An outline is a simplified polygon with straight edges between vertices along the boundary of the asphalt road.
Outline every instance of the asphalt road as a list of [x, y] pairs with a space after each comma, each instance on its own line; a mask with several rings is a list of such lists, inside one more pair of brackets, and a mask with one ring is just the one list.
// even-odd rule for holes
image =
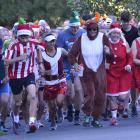
[[[13, 135], [12, 129], [9, 129], [9, 131], [6, 135], [2, 136], [0, 136], [0, 140], [140, 140], [140, 123], [138, 122], [139, 118], [134, 118], [124, 119], [120, 118], [119, 120], [119, 124], [116, 126], [110, 126], [110, 122], [108, 121], [106, 122], [102, 121], [102, 123], [104, 126], [103, 128], [99, 128], [87, 127], [86, 128], [82, 126], [75, 126], [71, 123], [68, 123], [66, 119], [61, 125], [59, 125], [56, 131], [49, 131], [49, 123], [45, 123], [45, 127], [40, 129], [36, 131], [36, 133], [29, 134], [25, 134], [24, 131], [24, 124], [22, 124], [22, 126], [20, 134], [18, 136], [14, 134]], [[9, 126], [11, 125], [10, 123]]]

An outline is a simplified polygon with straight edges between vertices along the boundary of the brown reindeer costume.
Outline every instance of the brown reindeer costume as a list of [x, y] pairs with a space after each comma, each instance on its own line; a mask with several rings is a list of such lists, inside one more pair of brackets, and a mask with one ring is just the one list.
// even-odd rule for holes
[[[105, 48], [104, 46], [110, 47], [110, 45], [107, 37], [101, 33], [99, 31], [97, 22], [96, 22], [92, 20], [87, 23], [87, 33], [84, 33], [77, 41], [74, 45], [69, 53], [68, 57], [71, 64], [75, 66], [82, 63], [84, 67], [83, 77], [80, 77], [82, 84], [84, 92], [84, 105], [82, 109], [86, 115], [85, 120], [83, 124], [87, 126], [88, 125], [90, 124], [90, 114], [94, 119], [92, 125], [96, 127], [100, 127], [101, 126], [98, 121], [99, 116], [101, 115], [106, 97], [105, 92], [106, 94], [106, 76], [105, 63], [104, 56]], [[77, 58], [78, 56], [78, 60], [77, 62]]]

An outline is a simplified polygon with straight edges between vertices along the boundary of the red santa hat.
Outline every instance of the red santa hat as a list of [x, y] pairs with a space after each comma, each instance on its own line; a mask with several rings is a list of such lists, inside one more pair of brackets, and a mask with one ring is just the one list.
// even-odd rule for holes
[[121, 25], [118, 23], [113, 23], [110, 25], [110, 29], [108, 33], [109, 34], [113, 32], [117, 32], [121, 34], [123, 34], [121, 29]]
[[110, 27], [110, 29], [108, 33], [107, 32], [108, 35], [112, 33], [112, 32], [116, 32], [120, 33], [120, 37], [123, 41], [125, 46], [127, 43], [123, 33], [121, 29], [121, 25], [118, 23], [112, 23]]
[[29, 29], [31, 29], [29, 24], [19, 24], [17, 28], [17, 36], [26, 35], [31, 36], [31, 30]]
[[117, 32], [121, 34], [122, 33], [121, 29], [121, 25], [118, 23], [113, 23], [110, 25], [110, 29], [108, 33], [109, 34], [113, 32]]
[[34, 33], [35, 32], [39, 32], [39, 27], [40, 29], [39, 25], [35, 24], [32, 24], [31, 27]]

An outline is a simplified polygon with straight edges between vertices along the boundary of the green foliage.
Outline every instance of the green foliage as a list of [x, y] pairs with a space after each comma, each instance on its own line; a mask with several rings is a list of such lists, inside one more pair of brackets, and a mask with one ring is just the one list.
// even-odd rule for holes
[[136, 16], [139, 20], [140, 18], [140, 0], [0, 0], [0, 25], [6, 25], [11, 26], [16, 22], [18, 21], [19, 17], [21, 17], [25, 18], [27, 22], [29, 21], [33, 21], [37, 20], [44, 19], [51, 25], [49, 26], [58, 26], [62, 24], [65, 19], [69, 19], [71, 11], [75, 10], [79, 11], [80, 15], [83, 15], [90, 14], [94, 16], [95, 11], [97, 11], [101, 13], [101, 14], [112, 15], [119, 17], [120, 13], [123, 9], [129, 9], [135, 17]]
[[138, 20], [140, 20], [140, 0], [130, 0], [128, 1], [126, 0], [124, 1], [126, 9], [129, 9], [134, 16], [137, 17]]
[[59, 0], [61, 1], [55, 0], [0, 0], [0, 25], [5, 25], [12, 26], [14, 23], [18, 21], [19, 17], [24, 17], [27, 21], [33, 21], [37, 20], [44, 19], [52, 26], [57, 26], [61, 24], [64, 19], [68, 18], [70, 14], [70, 8], [67, 7], [66, 4], [67, 6], [66, 0]]
[[104, 15], [114, 15], [118, 17], [119, 19], [120, 15], [120, 14], [124, 9], [128, 9], [137, 19], [140, 19], [140, 0], [67, 0], [68, 7], [70, 7], [70, 9], [74, 9], [79, 11], [81, 14], [82, 15], [90, 14], [94, 16], [95, 12], [97, 11], [101, 13], [102, 15], [106, 14]]

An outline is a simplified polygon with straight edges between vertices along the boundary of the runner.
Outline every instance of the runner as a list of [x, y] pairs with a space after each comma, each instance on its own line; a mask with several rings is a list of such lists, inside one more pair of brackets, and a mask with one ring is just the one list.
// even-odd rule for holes
[[62, 57], [63, 55], [67, 56], [67, 52], [62, 48], [56, 48], [55, 43], [56, 39], [55, 35], [51, 34], [48, 34], [44, 39], [46, 43], [45, 49], [42, 53], [42, 57], [43, 59], [40, 63], [41, 71], [42, 71], [46, 81], [46, 84], [44, 90], [44, 97], [45, 101], [47, 101], [49, 109], [49, 113], [51, 122], [51, 125], [50, 130], [54, 130], [57, 128], [56, 121], [57, 109], [60, 110], [62, 108], [66, 90], [66, 80], [64, 76], [63, 67], [63, 61]]
[[[105, 68], [104, 53], [108, 53], [110, 56], [110, 48], [109, 50], [110, 44], [108, 38], [102, 33], [99, 32], [98, 23], [94, 20], [90, 20], [87, 24], [87, 33], [84, 33], [76, 42], [72, 48], [68, 55], [70, 61], [72, 65], [74, 65], [76, 71], [80, 72], [83, 71], [83, 76], [81, 75], [80, 79], [81, 81], [84, 93], [84, 104], [83, 108], [82, 108], [85, 114], [85, 118], [83, 124], [85, 126], [90, 126], [91, 120], [91, 116], [93, 120], [91, 124], [95, 127], [102, 127], [102, 126], [99, 121], [99, 118], [103, 110], [104, 106], [105, 99], [106, 85], [106, 75]], [[78, 65], [83, 64], [84, 70]], [[106, 45], [105, 49], [102, 47]], [[78, 56], [78, 62], [77, 59], [76, 59]]]
[[13, 107], [13, 127], [14, 133], [18, 134], [19, 122], [19, 112], [22, 101], [22, 94], [23, 86], [26, 90], [28, 95], [27, 94], [27, 98], [29, 102], [29, 130], [26, 131], [29, 132], [35, 132], [36, 128], [35, 121], [36, 120], [37, 104], [36, 88], [35, 83], [35, 76], [33, 72], [33, 67], [35, 63], [35, 47], [37, 43], [30, 39], [31, 33], [30, 28], [28, 24], [19, 24], [18, 26], [17, 33], [17, 37], [19, 38], [12, 43], [11, 43], [7, 50], [6, 55], [6, 63], [9, 64], [9, 68], [8, 73], [10, 80], [10, 85], [13, 95], [13, 102], [14, 100]]
[[[125, 38], [129, 45], [130, 48], [132, 44], [132, 43], [134, 40], [135, 39], [138, 37], [138, 32], [137, 28], [131, 25], [131, 21], [132, 17], [131, 13], [128, 11], [123, 11], [121, 14], [122, 30], [123, 33]], [[137, 97], [136, 90], [137, 89], [133, 88], [131, 90], [131, 100], [132, 98], [131, 102], [132, 108], [131, 113], [132, 117], [135, 116], [137, 116], [136, 99], [136, 95]], [[124, 114], [123, 112], [123, 117], [126, 118], [128, 118], [128, 104], [127, 102], [125, 109]], [[128, 96], [128, 103], [130, 99], [129, 98]]]
[[[79, 125], [80, 124], [79, 119], [79, 115], [81, 107], [82, 101], [82, 90], [81, 83], [78, 76], [77, 77], [76, 73], [73, 75], [71, 75], [71, 66], [67, 58], [65, 58], [64, 61], [64, 70], [66, 74], [67, 83], [67, 87], [66, 102], [68, 110], [67, 113], [67, 118], [69, 122], [72, 122], [74, 117], [74, 123], [75, 125]], [[80, 21], [79, 14], [75, 11], [73, 11], [70, 18], [69, 28], [65, 30], [61, 33], [58, 36], [56, 44], [59, 47], [63, 48], [67, 51], [70, 51], [73, 45], [78, 38], [79, 37], [86, 31], [80, 27]], [[74, 103], [75, 112], [73, 117], [73, 115], [73, 105]], [[74, 89], [74, 91], [73, 91], [73, 87]]]
[[120, 24], [116, 23], [115, 23], [111, 25], [111, 28], [108, 34], [109, 40], [110, 41], [114, 56], [114, 58], [112, 59], [107, 60], [108, 67], [107, 70], [107, 96], [109, 100], [112, 117], [111, 121], [111, 125], [116, 125], [117, 123], [117, 117], [118, 103], [125, 108], [125, 105], [126, 103], [130, 92], [132, 76], [131, 70], [132, 62], [132, 53], [124, 37], [120, 28], [121, 27]]
[[[36, 123], [38, 130], [40, 127], [44, 127], [43, 123], [41, 121], [42, 116], [44, 112], [45, 106], [45, 102], [43, 98], [44, 86], [44, 78], [42, 77], [41, 76], [39, 72], [39, 60], [38, 55], [37, 55], [39, 50], [38, 49], [35, 53], [35, 56], [36, 62], [34, 66], [34, 70], [36, 83], [37, 91], [38, 101], [38, 105], [37, 118]], [[33, 38], [38, 39], [36, 40], [40, 43], [39, 44], [43, 50], [45, 48], [45, 44], [43, 39], [44, 38], [40, 36], [40, 26], [35, 24], [34, 24], [30, 27], [32, 27], [33, 34]], [[46, 30], [43, 30], [42, 33], [42, 35], [47, 34]]]
[[[133, 72], [133, 88], [134, 88], [138, 89], [138, 93], [140, 93], [140, 78], [139, 74], [140, 70], [140, 65], [139, 67], [140, 63], [140, 59], [139, 61], [140, 57], [140, 37], [138, 37], [139, 38], [137, 38], [133, 41], [132, 46], [133, 60], [134, 65], [133, 66], [133, 70], [132, 68]], [[140, 36], [140, 24], [138, 27], [138, 32], [139, 36]], [[140, 105], [140, 97], [138, 94], [138, 102]]]
[[3, 44], [2, 39], [0, 39], [0, 131], [5, 132], [7, 132], [8, 131], [5, 126], [6, 119], [8, 111], [8, 103], [10, 94], [8, 93], [10, 93], [9, 89], [8, 76], [8, 68], [5, 64], [4, 66], [4, 58], [2, 49], [3, 47], [2, 48]]

